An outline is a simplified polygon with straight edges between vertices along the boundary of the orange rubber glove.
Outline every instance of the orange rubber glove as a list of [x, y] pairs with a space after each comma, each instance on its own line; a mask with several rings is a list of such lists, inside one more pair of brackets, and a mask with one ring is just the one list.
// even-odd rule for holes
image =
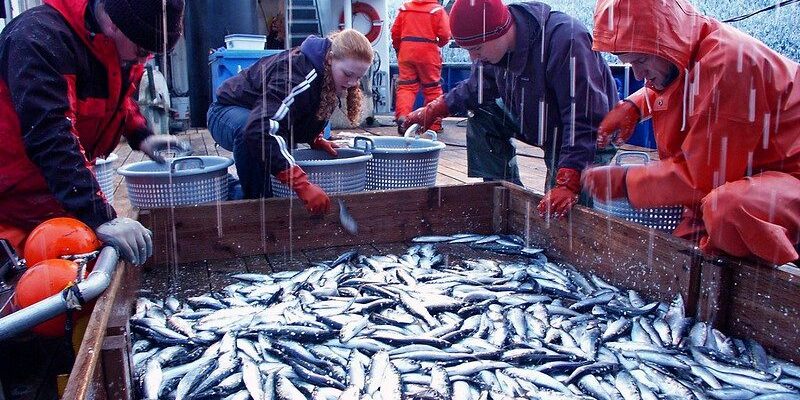
[[611, 200], [620, 199], [627, 199], [626, 174], [629, 167], [623, 166], [602, 166], [588, 169], [584, 171], [581, 179], [582, 187], [593, 197], [598, 201], [606, 203]]
[[541, 217], [550, 216], [557, 218], [563, 218], [571, 209], [578, 200], [578, 196], [580, 192], [580, 171], [569, 168], [559, 168], [556, 177], [556, 185], [548, 191], [538, 205], [538, 212]]
[[324, 139], [322, 132], [316, 136], [316, 137], [310, 144], [311, 149], [324, 150], [333, 157], [337, 157], [338, 153], [335, 149], [340, 147], [337, 144], [331, 141]]
[[290, 187], [304, 203], [310, 214], [323, 214], [329, 212], [330, 208], [330, 200], [326, 193], [318, 186], [309, 182], [306, 174], [299, 166], [295, 165], [286, 170], [280, 172], [275, 176], [280, 182]]
[[632, 135], [637, 125], [641, 118], [641, 111], [631, 100], [620, 100], [615, 107], [604, 117], [598, 128], [597, 145], [598, 148], [605, 148], [609, 143], [615, 133], [618, 133], [614, 142], [615, 145], [620, 145], [626, 142]]
[[445, 100], [444, 95], [441, 95], [425, 106], [414, 111], [407, 115], [402, 125], [403, 133], [413, 124], [418, 124], [423, 131], [428, 129], [439, 119], [449, 116], [449, 110]]

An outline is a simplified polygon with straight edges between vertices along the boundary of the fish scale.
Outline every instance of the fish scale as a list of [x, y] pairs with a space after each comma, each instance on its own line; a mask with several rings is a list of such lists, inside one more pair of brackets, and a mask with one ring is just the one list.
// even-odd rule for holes
[[[465, 234], [421, 237], [401, 255], [362, 256], [351, 250], [332, 260], [310, 264], [305, 270], [269, 274], [235, 274], [233, 283], [222, 290], [190, 298], [138, 299], [132, 321], [136, 378], [145, 398], [173, 398], [390, 399], [589, 398], [655, 399], [659, 397], [706, 398], [773, 396], [777, 398], [797, 398], [800, 367], [769, 357], [757, 342], [734, 340], [700, 322], [693, 323], [685, 316], [680, 295], [670, 303], [646, 302], [634, 291], [615, 287], [598, 275], [583, 274], [576, 268], [549, 262], [541, 249], [531, 249], [518, 237]], [[464, 243], [487, 255], [466, 261], [440, 252], [450, 243]], [[492, 251], [504, 254], [502, 261], [491, 258]]]

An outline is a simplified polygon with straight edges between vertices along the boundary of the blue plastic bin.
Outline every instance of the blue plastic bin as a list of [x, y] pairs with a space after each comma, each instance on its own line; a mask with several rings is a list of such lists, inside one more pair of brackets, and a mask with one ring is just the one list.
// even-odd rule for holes
[[209, 55], [209, 62], [211, 70], [212, 94], [212, 99], [216, 101], [216, 92], [219, 87], [227, 79], [236, 75], [243, 70], [249, 67], [255, 63], [261, 58], [279, 53], [284, 50], [229, 50], [224, 48], [220, 48]]
[[[627, 96], [643, 87], [644, 82], [635, 79], [632, 70], [624, 65], [612, 65], [611, 70], [617, 85], [618, 92], [620, 99], [625, 99]], [[638, 146], [655, 149], [656, 145], [652, 123], [649, 119], [638, 124], [633, 134], [627, 143]], [[627, 88], [625, 84], [627, 80]]]
[[[471, 64], [467, 63], [444, 63], [442, 70], [442, 87], [444, 92], [446, 93], [460, 82], [469, 78], [471, 70]], [[423, 91], [422, 93], [421, 87], [415, 99], [414, 107], [412, 108], [416, 109], [423, 106], [424, 100]], [[395, 77], [399, 72], [398, 67], [395, 63], [390, 66], [390, 75]], [[396, 93], [392, 93], [393, 99]]]
[[[624, 99], [631, 93], [635, 92], [643, 86], [643, 81], [639, 81], [635, 79], [631, 70], [623, 65], [612, 65], [611, 70], [616, 82], [620, 99]], [[442, 85], [445, 93], [452, 89], [460, 82], [469, 78], [471, 70], [471, 64], [467, 63], [444, 63], [442, 73]], [[651, 121], [647, 120], [638, 124], [633, 136], [629, 139], [628, 143], [639, 146], [649, 148], [656, 148], [656, 144]], [[414, 109], [422, 107], [424, 99], [421, 89], [415, 98]], [[398, 66], [394, 64], [390, 66], [390, 75], [394, 76], [398, 74]], [[626, 85], [626, 74], [627, 76], [627, 88]], [[393, 98], [396, 93], [392, 93]]]

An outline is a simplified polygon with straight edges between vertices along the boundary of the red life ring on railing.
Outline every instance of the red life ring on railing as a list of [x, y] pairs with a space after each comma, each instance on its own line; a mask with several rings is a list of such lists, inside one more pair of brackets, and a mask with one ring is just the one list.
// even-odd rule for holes
[[[373, 43], [379, 38], [383, 25], [383, 21], [375, 8], [368, 4], [363, 2], [356, 2], [352, 4], [352, 15], [362, 14], [365, 15], [370, 22], [371, 26], [370, 30], [365, 35], [370, 42]], [[344, 29], [344, 11], [342, 11], [340, 15], [339, 28]]]

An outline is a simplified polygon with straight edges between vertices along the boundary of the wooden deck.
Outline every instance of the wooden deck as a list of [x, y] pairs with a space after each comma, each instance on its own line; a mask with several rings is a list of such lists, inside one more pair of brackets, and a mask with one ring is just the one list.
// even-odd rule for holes
[[[440, 156], [436, 186], [445, 186], [479, 182], [480, 178], [471, 178], [467, 176], [466, 139], [466, 129], [462, 118], [447, 118], [444, 122], [444, 131], [438, 138], [447, 145]], [[525, 187], [537, 193], [543, 193], [546, 171], [542, 150], [515, 140], [518, 155], [517, 159], [522, 182]], [[177, 136], [187, 139], [191, 142], [195, 155], [215, 155], [233, 158], [232, 153], [216, 145], [208, 130], [192, 128]], [[396, 125], [336, 130], [332, 131], [332, 139], [342, 145], [355, 136], [396, 136]], [[120, 216], [133, 216], [123, 177], [116, 175], [114, 182], [114, 206]], [[115, 168], [131, 163], [146, 160], [146, 156], [140, 152], [132, 151], [126, 142], [122, 142], [115, 151], [119, 157], [115, 164]], [[626, 145], [625, 150], [648, 150], [655, 159], [653, 150]], [[236, 176], [235, 165], [230, 168], [230, 172]], [[388, 118], [378, 117], [379, 121], [388, 122]]]
[[[482, 179], [467, 177], [467, 168], [465, 128], [458, 126], [461, 119], [452, 118], [445, 121], [445, 131], [438, 139], [445, 142], [447, 146], [440, 156], [436, 186], [444, 186], [478, 182]], [[517, 141], [518, 159], [523, 185], [537, 192], [543, 192], [546, 171], [541, 150]], [[192, 128], [176, 136], [190, 140], [195, 155], [215, 155], [233, 158], [232, 153], [216, 145], [208, 130]], [[332, 139], [342, 145], [355, 136], [395, 136], [396, 126], [381, 126], [383, 127], [355, 128], [343, 130], [333, 130]], [[114, 175], [114, 206], [120, 216], [133, 216], [122, 175]], [[132, 150], [124, 140], [115, 151], [119, 158], [115, 163], [115, 168], [131, 163], [148, 160], [143, 153]], [[236, 175], [235, 165], [230, 168], [230, 172]]]

